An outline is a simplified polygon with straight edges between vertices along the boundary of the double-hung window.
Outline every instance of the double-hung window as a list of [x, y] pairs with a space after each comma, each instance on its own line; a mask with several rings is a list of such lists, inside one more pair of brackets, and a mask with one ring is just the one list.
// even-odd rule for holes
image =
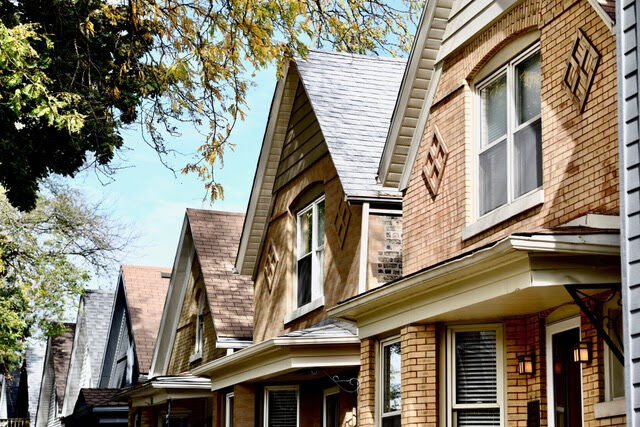
[[381, 361], [380, 365], [381, 371], [381, 390], [380, 394], [381, 404], [380, 416], [381, 420], [381, 427], [399, 427], [401, 423], [401, 344], [399, 338], [394, 338], [382, 342], [380, 349]]
[[296, 298], [297, 308], [302, 307], [323, 296], [324, 237], [324, 222], [325, 200], [323, 195], [297, 213], [297, 287]]
[[500, 326], [475, 326], [451, 326], [447, 333], [448, 347], [447, 370], [448, 385], [447, 383], [448, 426], [503, 426], [504, 413], [503, 408], [503, 379], [502, 330]]
[[203, 343], [204, 316], [204, 311], [205, 303], [204, 292], [200, 292], [197, 301], [197, 308], [195, 338], [195, 342], [194, 355], [199, 355], [202, 353]]
[[476, 86], [479, 135], [477, 157], [479, 187], [478, 192], [478, 215], [482, 216], [539, 188], [542, 184], [541, 113], [541, 94], [540, 51], [537, 45], [520, 54]]

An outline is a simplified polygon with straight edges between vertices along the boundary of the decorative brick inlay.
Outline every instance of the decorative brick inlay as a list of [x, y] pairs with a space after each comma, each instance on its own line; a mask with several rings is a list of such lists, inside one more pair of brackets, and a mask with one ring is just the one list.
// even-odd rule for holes
[[600, 59], [600, 54], [582, 30], [578, 28], [575, 40], [571, 49], [564, 77], [564, 82], [573, 98], [577, 102], [581, 114], [584, 110], [586, 103], [596, 72]]
[[280, 262], [280, 260], [276, 250], [275, 245], [272, 240], [267, 251], [266, 260], [264, 266], [265, 281], [266, 282], [270, 293], [275, 280]]
[[439, 187], [443, 177], [447, 159], [449, 154], [449, 151], [439, 131], [438, 127], [434, 124], [434, 133], [431, 141], [431, 145], [426, 156], [426, 161], [423, 170], [423, 174], [427, 182], [429, 189], [434, 197], [437, 195]]
[[340, 202], [334, 222], [340, 245], [341, 249], [343, 247], [346, 237], [351, 216], [351, 213], [347, 202], [341, 197]]

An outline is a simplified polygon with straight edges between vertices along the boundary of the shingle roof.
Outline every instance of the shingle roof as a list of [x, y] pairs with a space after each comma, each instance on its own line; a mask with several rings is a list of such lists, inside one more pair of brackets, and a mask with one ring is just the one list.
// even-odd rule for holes
[[61, 335], [51, 339], [51, 355], [53, 358], [56, 394], [59, 403], [64, 401], [64, 399], [67, 377], [72, 349], [73, 345], [76, 325], [73, 323], [65, 323], [66, 331]]
[[157, 336], [169, 283], [169, 277], [163, 277], [162, 273], [170, 272], [171, 268], [122, 265], [121, 270], [127, 301], [140, 373], [147, 374], [150, 368], [155, 343]]
[[287, 337], [305, 337], [309, 338], [322, 337], [358, 336], [358, 331], [357, 327], [350, 323], [344, 321], [331, 318], [328, 318], [308, 328], [287, 333], [282, 336]]
[[333, 52], [312, 50], [308, 54], [306, 60], [297, 59], [296, 63], [305, 89], [310, 100], [341, 182], [347, 196], [381, 196], [386, 195], [399, 196], [399, 193], [383, 187], [376, 182], [377, 171], [406, 63], [406, 59], [376, 57]]
[[76, 407], [83, 405], [90, 406], [121, 406], [126, 405], [126, 401], [120, 401], [113, 397], [122, 390], [121, 389], [107, 388], [102, 389], [92, 388], [83, 388], [80, 392]]
[[196, 251], [201, 268], [216, 332], [219, 337], [252, 338], [253, 326], [253, 284], [250, 277], [233, 273], [234, 262], [244, 221], [244, 214], [209, 210], [187, 209], [187, 216]]
[[91, 360], [91, 373], [92, 377], [96, 382], [100, 378], [102, 361], [104, 354], [110, 324], [110, 320], [114, 298], [114, 291], [88, 290], [84, 296], [84, 307], [86, 318], [89, 352]]
[[615, 0], [598, 0], [598, 2], [604, 11], [609, 15], [611, 19], [615, 22], [616, 18], [615, 13]]

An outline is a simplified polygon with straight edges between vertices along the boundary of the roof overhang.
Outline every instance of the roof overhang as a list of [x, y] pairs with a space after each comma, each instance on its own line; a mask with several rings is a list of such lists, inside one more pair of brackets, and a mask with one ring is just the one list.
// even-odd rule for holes
[[193, 376], [168, 376], [164, 377], [156, 377], [139, 386], [135, 386], [125, 390], [116, 396], [120, 399], [128, 399], [133, 407], [147, 406], [161, 404], [169, 400], [173, 400], [210, 397], [211, 393], [211, 382], [208, 378]]
[[398, 329], [403, 325], [423, 321], [447, 321], [476, 319], [532, 313], [572, 300], [561, 284], [620, 283], [619, 246], [619, 234], [602, 234], [541, 235], [510, 236], [489, 246], [421, 271], [348, 300], [329, 310], [330, 316], [357, 323], [360, 339]]
[[328, 336], [326, 337], [278, 337], [267, 340], [221, 358], [212, 361], [193, 369], [193, 375], [206, 375], [211, 377], [211, 390], [217, 390], [243, 382], [253, 382], [263, 380], [305, 368], [351, 367], [360, 365], [360, 339], [356, 336]]

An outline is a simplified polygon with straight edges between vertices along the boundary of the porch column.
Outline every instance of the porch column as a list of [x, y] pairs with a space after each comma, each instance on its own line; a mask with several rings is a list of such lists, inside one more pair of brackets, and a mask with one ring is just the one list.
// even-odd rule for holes
[[421, 324], [419, 325], [409, 325], [402, 328], [401, 333], [402, 381], [402, 402], [401, 421], [403, 427], [414, 426], [437, 426], [438, 420], [438, 411], [437, 380], [438, 376], [437, 363], [437, 333], [435, 324]]
[[373, 427], [375, 424], [375, 382], [376, 375], [375, 368], [376, 364], [375, 359], [376, 340], [369, 338], [361, 340], [361, 347], [360, 358], [361, 364], [359, 372], [359, 388], [357, 400], [357, 423], [358, 427]]

